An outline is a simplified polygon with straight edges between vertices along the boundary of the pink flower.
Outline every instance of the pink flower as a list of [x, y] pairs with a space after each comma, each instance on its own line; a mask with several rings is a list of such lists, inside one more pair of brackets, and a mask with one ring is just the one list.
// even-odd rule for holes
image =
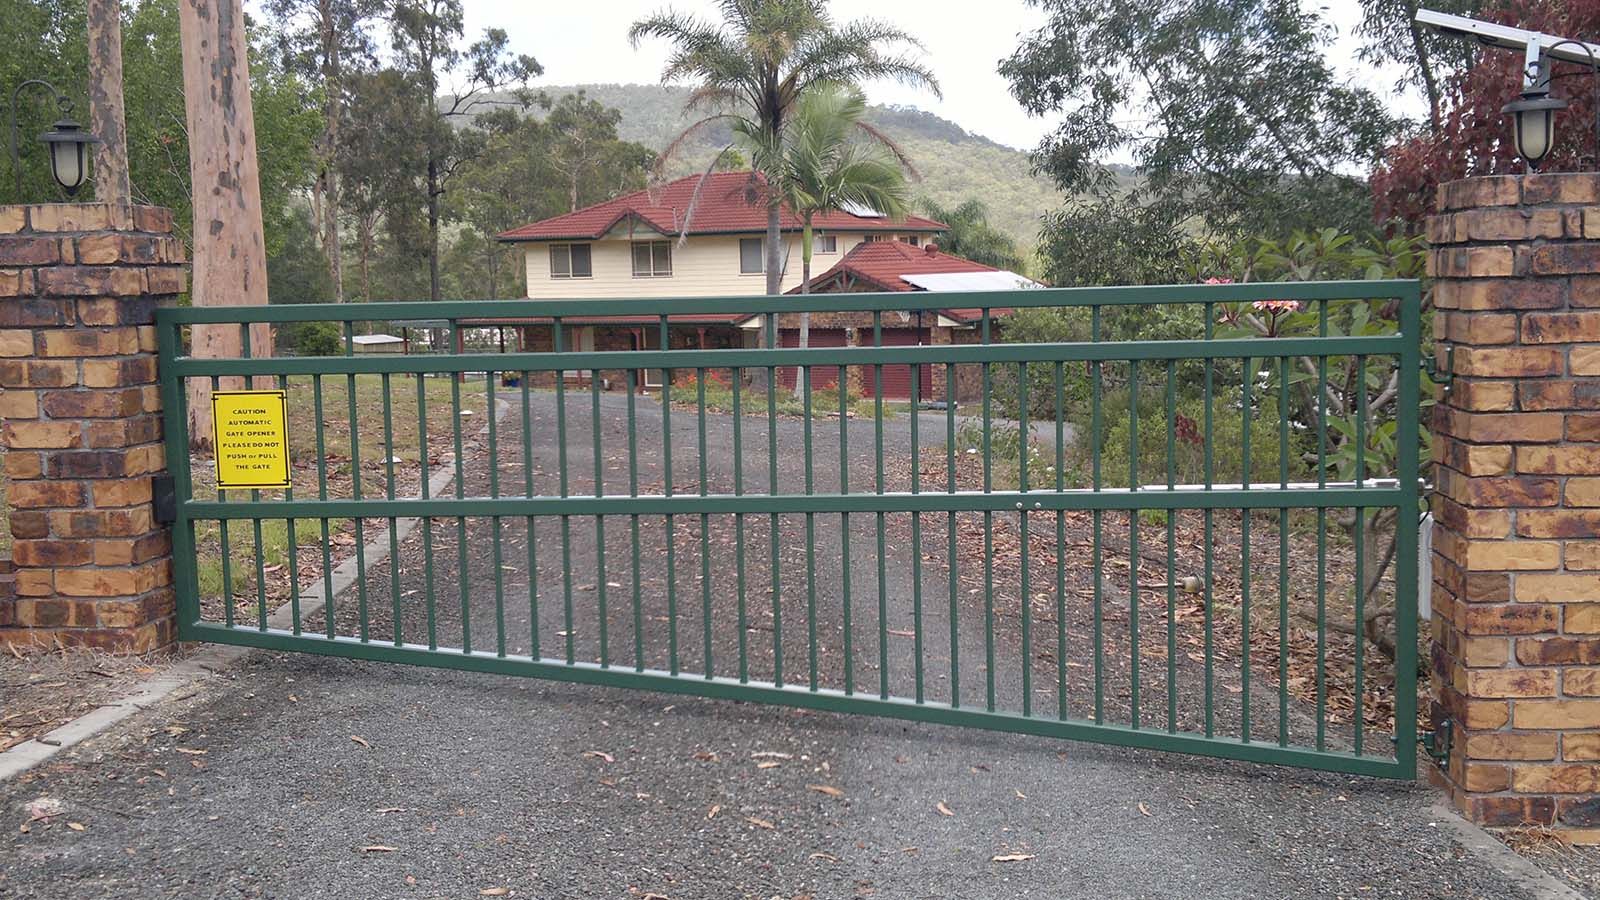
[[1288, 313], [1300, 311], [1301, 307], [1299, 301], [1287, 300], [1263, 300], [1252, 302], [1253, 308], [1259, 311], [1266, 311], [1275, 314], [1281, 312]]
[[1234, 282], [1231, 278], [1223, 277], [1211, 277], [1204, 280], [1204, 284], [1212, 285], [1225, 284], [1230, 284]]

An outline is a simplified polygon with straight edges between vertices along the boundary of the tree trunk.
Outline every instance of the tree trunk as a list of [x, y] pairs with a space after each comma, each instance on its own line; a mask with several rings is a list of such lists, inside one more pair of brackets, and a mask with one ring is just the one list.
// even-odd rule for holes
[[375, 222], [367, 217], [361, 217], [358, 225], [359, 263], [362, 298], [363, 302], [370, 302], [370, 259], [373, 248], [374, 240]]
[[129, 206], [131, 193], [126, 139], [120, 23], [120, 0], [87, 0], [87, 22], [89, 49], [89, 79], [90, 131], [102, 140], [95, 148], [95, 196], [100, 202], [117, 206]]
[[781, 235], [780, 230], [780, 201], [775, 198], [769, 200], [766, 239], [766, 294], [775, 296], [782, 293], [781, 285], [783, 276], [780, 254]]
[[437, 160], [430, 154], [427, 167], [429, 258], [430, 299], [434, 302], [439, 302], [442, 298], [439, 265], [439, 227], [440, 213]]
[[[812, 254], [812, 215], [808, 213], [804, 218], [802, 233], [802, 278], [801, 291], [803, 298], [808, 298], [810, 293], [810, 285]], [[798, 347], [805, 350], [809, 344], [809, 309], [808, 300], [803, 299], [799, 319]], [[801, 371], [797, 366], [795, 390], [797, 399], [802, 396], [802, 386]], [[842, 389], [843, 371], [840, 375]]]
[[330, 0], [322, 0], [319, 4], [321, 41], [323, 51], [324, 113], [324, 129], [320, 151], [319, 181], [325, 206], [321, 237], [335, 300], [342, 303], [345, 299], [342, 270], [342, 247], [339, 226], [339, 186], [336, 166], [342, 108], [342, 64], [339, 39]]
[[[195, 306], [264, 305], [268, 300], [259, 174], [242, 0], [179, 0], [186, 118], [190, 141], [190, 163], [194, 217], [191, 297]], [[240, 328], [230, 325], [194, 326], [191, 354], [204, 359], [233, 357], [241, 354]], [[212, 445], [209, 380], [191, 378], [188, 388], [190, 445], [207, 448]], [[271, 355], [270, 328], [265, 323], [252, 326], [250, 339], [255, 357]]]
[[569, 212], [576, 212], [578, 208], [579, 189], [578, 176], [578, 171], [575, 167], [570, 174], [569, 187]]

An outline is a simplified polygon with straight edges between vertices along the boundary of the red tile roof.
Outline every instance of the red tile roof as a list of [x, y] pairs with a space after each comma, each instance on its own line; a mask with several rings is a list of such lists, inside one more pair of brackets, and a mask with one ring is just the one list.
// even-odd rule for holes
[[[688, 234], [764, 233], [766, 226], [766, 209], [749, 200], [748, 190], [751, 180], [750, 172], [724, 172], [706, 176], [697, 201], [693, 198], [702, 176], [689, 176], [664, 185], [631, 194], [501, 233], [498, 238], [503, 241], [535, 241], [561, 239], [598, 239], [626, 217], [634, 216], [651, 229], [662, 234], [679, 234], [685, 214], [694, 204]], [[899, 222], [879, 217], [864, 217], [841, 211], [815, 217], [813, 227], [820, 230], [931, 232], [945, 230], [943, 223], [912, 215]], [[799, 218], [784, 208], [779, 224], [784, 231], [799, 231], [802, 225]]]
[[[839, 262], [825, 272], [812, 278], [813, 291], [826, 280], [848, 274], [880, 291], [914, 291], [920, 289], [901, 277], [908, 274], [935, 274], [1000, 271], [993, 267], [939, 251], [934, 245], [916, 247], [901, 241], [880, 241], [860, 244], [847, 253]], [[798, 287], [787, 293], [799, 293]]]

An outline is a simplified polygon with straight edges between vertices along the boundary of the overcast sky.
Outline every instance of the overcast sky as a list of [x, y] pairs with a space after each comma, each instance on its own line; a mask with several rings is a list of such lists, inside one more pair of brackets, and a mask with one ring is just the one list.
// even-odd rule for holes
[[[1017, 148], [1031, 149], [1056, 125], [1052, 119], [1029, 117], [1009, 94], [1007, 82], [996, 72], [998, 62], [1015, 51], [1021, 37], [1043, 24], [1042, 12], [1022, 0], [921, 0], [881, 2], [831, 5], [836, 18], [847, 19], [867, 15], [888, 21], [921, 39], [927, 49], [926, 62], [940, 80], [944, 98], [890, 83], [865, 85], [873, 102], [915, 106], [936, 113], [976, 133]], [[516, 50], [534, 55], [546, 69], [539, 85], [566, 85], [582, 83], [658, 83], [666, 48], [662, 41], [649, 41], [637, 50], [630, 48], [625, 33], [633, 20], [667, 7], [710, 17], [715, 13], [711, 0], [583, 0], [573, 3], [537, 2], [509, 3], [498, 0], [464, 0], [469, 35], [492, 25], [507, 29]], [[1357, 43], [1352, 33], [1360, 18], [1358, 0], [1328, 0], [1323, 8], [1341, 36], [1329, 55], [1341, 72], [1396, 103], [1397, 110], [1414, 116], [1423, 107], [1420, 98], [1393, 96], [1394, 74], [1355, 62]]]

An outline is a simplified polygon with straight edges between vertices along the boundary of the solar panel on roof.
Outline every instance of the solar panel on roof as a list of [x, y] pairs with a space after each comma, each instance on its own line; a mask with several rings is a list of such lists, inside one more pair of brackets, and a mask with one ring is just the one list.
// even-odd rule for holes
[[1043, 286], [1025, 277], [1009, 271], [996, 271], [908, 274], [899, 276], [905, 281], [927, 291], [951, 292], [1028, 289]]

